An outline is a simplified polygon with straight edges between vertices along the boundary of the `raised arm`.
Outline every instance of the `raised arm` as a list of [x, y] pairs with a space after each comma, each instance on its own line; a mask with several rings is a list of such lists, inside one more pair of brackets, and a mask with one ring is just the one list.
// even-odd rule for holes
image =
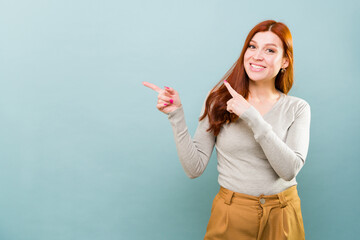
[[310, 128], [311, 114], [310, 105], [304, 101], [297, 110], [295, 118], [288, 130], [287, 136], [285, 142], [280, 139], [272, 129], [271, 125], [265, 121], [261, 115], [253, 106], [244, 112], [240, 117], [245, 120], [254, 133], [255, 140], [260, 144], [268, 160], [272, 167], [279, 176], [285, 180], [290, 181], [296, 176], [305, 163], [306, 158], [308, 151], [310, 132]]
[[[143, 85], [152, 89], [158, 93], [158, 101], [157, 106], [158, 110], [166, 114], [167, 114], [173, 130], [178, 155], [185, 172], [189, 178], [195, 178], [201, 175], [205, 169], [211, 156], [215, 142], [215, 136], [211, 133], [207, 132], [209, 125], [207, 117], [199, 122], [193, 139], [192, 139], [187, 127], [183, 109], [178, 92], [172, 88], [166, 87], [162, 89], [151, 83], [143, 82]], [[201, 116], [205, 108], [205, 100], [200, 115]]]
[[[208, 116], [199, 122], [193, 138], [192, 140], [186, 124], [184, 112], [182, 107], [168, 114], [168, 118], [171, 124], [173, 131], [177, 150], [180, 161], [183, 167], [185, 172], [189, 178], [195, 178], [201, 175], [205, 169], [207, 165], [212, 154], [216, 138], [213, 134], [206, 131], [209, 127]], [[200, 117], [204, 111], [205, 107], [205, 101], [201, 111]]]
[[298, 173], [304, 164], [308, 151], [310, 131], [310, 122], [311, 114], [309, 104], [304, 101], [302, 102], [301, 106], [298, 107], [294, 121], [288, 130], [286, 141], [284, 142], [280, 139], [272, 129], [272, 126], [264, 120], [260, 113], [232, 88], [228, 82], [224, 81], [224, 83], [232, 97], [227, 103], [227, 110], [237, 115], [245, 121], [253, 131], [255, 140], [260, 144], [270, 164], [279, 177], [280, 177], [287, 181], [292, 180]]

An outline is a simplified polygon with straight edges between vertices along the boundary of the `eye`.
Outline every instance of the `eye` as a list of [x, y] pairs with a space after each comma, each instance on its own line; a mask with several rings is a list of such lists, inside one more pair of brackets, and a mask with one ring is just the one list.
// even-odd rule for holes
[[254, 49], [256, 47], [254, 45], [250, 44], [249, 44], [248, 48]]
[[266, 49], [271, 53], [275, 53], [275, 51], [271, 49]]

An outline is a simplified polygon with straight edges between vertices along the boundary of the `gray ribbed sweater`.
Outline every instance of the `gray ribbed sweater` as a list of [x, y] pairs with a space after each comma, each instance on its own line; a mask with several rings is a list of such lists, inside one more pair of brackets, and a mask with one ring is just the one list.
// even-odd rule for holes
[[[286, 95], [279, 91], [281, 95], [279, 100], [274, 104], [270, 111], [263, 116], [252, 106], [244, 112], [236, 122], [223, 125], [217, 138], [211, 133], [206, 131], [209, 126], [208, 117], [199, 122], [196, 131], [192, 140], [186, 124], [183, 108], [181, 107], [167, 114], [172, 127], [179, 159], [187, 175], [191, 178], [199, 177], [206, 168], [215, 144], [218, 162], [217, 167], [219, 173], [218, 181], [221, 186], [230, 190], [255, 196], [276, 194], [292, 186], [297, 184], [295, 177], [305, 163], [309, 144], [311, 111], [309, 103], [300, 98]], [[200, 116], [204, 113], [205, 105], [204, 100]]]

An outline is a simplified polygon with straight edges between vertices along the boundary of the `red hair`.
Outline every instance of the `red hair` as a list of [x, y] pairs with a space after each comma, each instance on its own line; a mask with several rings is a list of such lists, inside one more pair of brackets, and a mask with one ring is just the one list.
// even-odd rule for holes
[[236, 121], [239, 117], [235, 114], [227, 111], [227, 101], [232, 97], [223, 83], [225, 79], [232, 87], [234, 89], [246, 99], [249, 97], [249, 79], [244, 68], [244, 55], [248, 47], [251, 40], [256, 33], [259, 32], [271, 31], [277, 35], [283, 43], [284, 55], [290, 63], [283, 74], [280, 70], [275, 79], [275, 88], [286, 94], [289, 92], [293, 84], [293, 50], [292, 37], [290, 31], [287, 26], [283, 23], [272, 20], [267, 20], [256, 25], [249, 33], [246, 39], [241, 53], [238, 59], [219, 82], [213, 88], [207, 98], [205, 104], [205, 110], [203, 114], [199, 119], [200, 121], [208, 116], [210, 127], [206, 131], [212, 131], [215, 136], [219, 134], [221, 127], [224, 123], [230, 123]]

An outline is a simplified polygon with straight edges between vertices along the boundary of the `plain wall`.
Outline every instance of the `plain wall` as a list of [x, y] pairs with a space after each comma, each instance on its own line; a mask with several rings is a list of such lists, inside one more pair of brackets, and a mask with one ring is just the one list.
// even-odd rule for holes
[[164, 239], [169, 240], [202, 239], [209, 219], [212, 200], [218, 190], [215, 150], [204, 175], [193, 180], [187, 178], [179, 162], [170, 124], [166, 115], [156, 109], [157, 93], [141, 85], [143, 80], [162, 86], [171, 86], [180, 93], [190, 134], [194, 134], [202, 104], [208, 91], [218, 82], [239, 56], [246, 36], [253, 26], [264, 20], [272, 19], [286, 23], [293, 35], [295, 67], [295, 83], [289, 94], [305, 99], [311, 106], [312, 113], [310, 146], [306, 163], [297, 178], [307, 240], [324, 240], [353, 239], [360, 234], [358, 223], [360, 190], [359, 185], [360, 150], [359, 146], [360, 124], [359, 100], [360, 78], [359, 58], [360, 52], [359, 1], [256, 1], [184, 0], [180, 1], [158, 0], [152, 1], [84, 0], [6, 0], [0, 0], [0, 240], [27, 240]]

